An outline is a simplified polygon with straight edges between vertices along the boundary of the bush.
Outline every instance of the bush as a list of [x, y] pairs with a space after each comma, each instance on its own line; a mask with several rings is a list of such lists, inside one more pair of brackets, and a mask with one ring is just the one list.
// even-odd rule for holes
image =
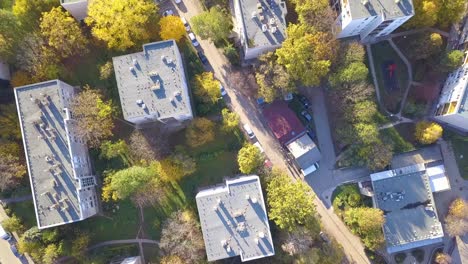
[[416, 249], [411, 252], [412, 256], [419, 262], [420, 262], [420, 263], [424, 261], [424, 251], [420, 249]]
[[396, 263], [403, 263], [406, 258], [406, 254], [404, 253], [399, 253], [395, 255], [394, 258]]
[[349, 184], [343, 185], [338, 187], [334, 192], [332, 196], [332, 201], [334, 210], [338, 213], [345, 211], [349, 208], [353, 208], [358, 207], [362, 205], [362, 199], [357, 184]]
[[231, 63], [232, 65], [239, 66], [240, 64], [240, 58], [239, 53], [235, 47], [230, 43], [225, 47], [224, 48], [224, 54], [228, 59]]

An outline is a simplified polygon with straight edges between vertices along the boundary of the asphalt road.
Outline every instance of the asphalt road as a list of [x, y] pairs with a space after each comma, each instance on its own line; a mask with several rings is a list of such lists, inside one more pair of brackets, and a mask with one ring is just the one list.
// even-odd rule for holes
[[[261, 112], [256, 105], [253, 98], [249, 98], [241, 93], [236, 87], [238, 80], [232, 79], [232, 73], [237, 69], [233, 69], [220, 50], [218, 50], [210, 41], [198, 39], [200, 45], [199, 49], [203, 50], [209, 61], [210, 65], [206, 68], [213, 71], [215, 75], [223, 84], [229, 97], [227, 101], [232, 111], [238, 113], [243, 124], [249, 124], [256, 136], [256, 138], [261, 144], [267, 156], [275, 166], [283, 169], [296, 179], [302, 179], [295, 170], [288, 165], [284, 158], [281, 148], [265, 123]], [[322, 221], [323, 226], [326, 232], [336, 239], [343, 247], [347, 258], [353, 263], [370, 263], [364, 253], [363, 247], [358, 238], [351, 233], [343, 223], [333, 212], [331, 208], [326, 208], [317, 195], [314, 201], [317, 207], [317, 211]], [[320, 127], [317, 132], [320, 141], [324, 142], [320, 149], [324, 155], [318, 174], [309, 175], [308, 177], [314, 177], [307, 181], [314, 184], [316, 178], [321, 192], [334, 185], [335, 181], [333, 178], [333, 165], [335, 162], [335, 154], [333, 148], [333, 144], [331, 140], [326, 112], [321, 112], [325, 115], [317, 117], [320, 121]], [[173, 9], [178, 16], [183, 16], [189, 21], [195, 15], [201, 12], [202, 8], [197, 0], [183, 0], [183, 2], [177, 6], [171, 2], [167, 1], [161, 5], [160, 10]], [[316, 104], [317, 108], [324, 107], [323, 95], [320, 95], [311, 101]], [[323, 140], [328, 136], [329, 140]]]

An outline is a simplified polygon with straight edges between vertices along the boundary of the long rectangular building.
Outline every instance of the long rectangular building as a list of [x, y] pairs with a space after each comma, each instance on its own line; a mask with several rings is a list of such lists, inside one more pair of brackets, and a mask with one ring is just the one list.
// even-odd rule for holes
[[54, 80], [14, 88], [25, 152], [38, 227], [41, 229], [79, 221], [97, 214], [98, 210], [98, 204], [95, 187], [96, 183], [92, 170], [86, 143], [75, 135], [76, 127], [69, 107], [75, 92], [73, 87], [59, 80]]

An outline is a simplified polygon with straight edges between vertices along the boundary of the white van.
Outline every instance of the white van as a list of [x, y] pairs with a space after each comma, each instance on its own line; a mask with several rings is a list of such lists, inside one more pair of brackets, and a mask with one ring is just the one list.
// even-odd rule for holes
[[8, 241], [12, 238], [11, 237], [10, 233], [6, 232], [0, 224], [0, 238], [1, 238]]
[[248, 124], [244, 124], [244, 126], [243, 127], [249, 138], [251, 139], [255, 137], [255, 135]]
[[187, 20], [182, 16], [181, 15], [181, 20], [184, 25], [185, 28], [188, 33], [191, 29], [190, 25], [189, 25]]

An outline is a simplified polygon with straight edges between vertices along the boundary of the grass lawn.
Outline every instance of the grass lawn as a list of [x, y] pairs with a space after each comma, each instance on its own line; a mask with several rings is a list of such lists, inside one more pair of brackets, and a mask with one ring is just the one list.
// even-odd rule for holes
[[[397, 154], [414, 150], [415, 148], [412, 143], [414, 140], [413, 134], [410, 131], [412, 128], [414, 132], [414, 125], [412, 124], [402, 124], [395, 127], [391, 127], [380, 131], [383, 141], [389, 144], [393, 144], [393, 148], [394, 154]], [[412, 125], [408, 127], [407, 125]]]
[[145, 258], [145, 261], [149, 263], [159, 263], [160, 261], [161, 256], [159, 250], [160, 249], [156, 246], [151, 244], [143, 244], [143, 250]]
[[463, 178], [468, 180], [468, 139], [464, 137], [458, 135], [450, 131], [445, 131], [445, 133], [444, 137], [450, 141], [453, 148], [456, 160], [459, 170], [460, 173]]
[[[396, 112], [400, 106], [401, 100], [408, 83], [408, 76], [407, 67], [395, 51], [386, 40], [379, 43], [372, 46], [372, 51], [376, 73], [376, 75], [382, 100], [387, 109], [392, 112]], [[399, 89], [389, 92], [386, 89], [384, 85], [384, 74], [382, 70], [382, 65], [387, 61], [393, 61], [396, 65], [396, 75], [398, 82]]]

